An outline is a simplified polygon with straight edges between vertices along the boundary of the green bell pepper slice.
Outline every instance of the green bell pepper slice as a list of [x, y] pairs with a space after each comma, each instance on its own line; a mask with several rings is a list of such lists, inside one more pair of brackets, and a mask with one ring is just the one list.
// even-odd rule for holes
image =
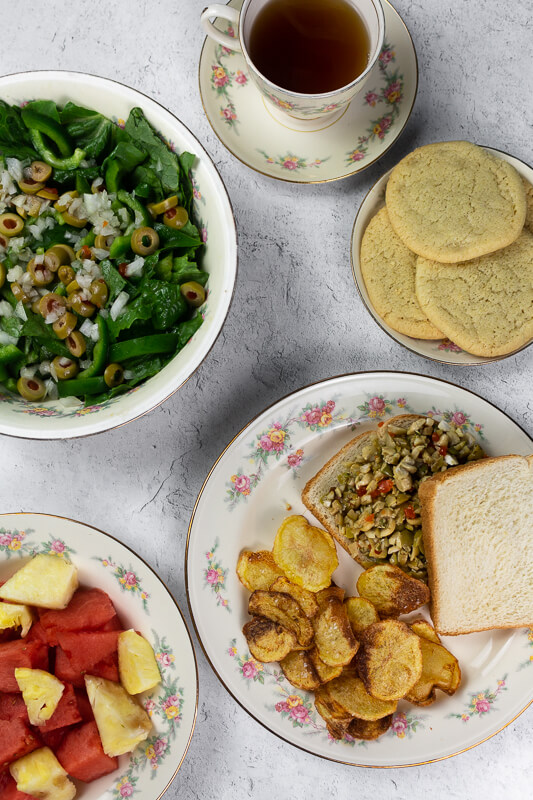
[[103, 377], [96, 377], [76, 378], [71, 380], [59, 381], [57, 385], [58, 393], [60, 398], [71, 396], [81, 397], [82, 396], [99, 394], [106, 391], [108, 388]]
[[73, 154], [64, 158], [59, 158], [49, 149], [45, 143], [41, 132], [35, 129], [30, 129], [29, 132], [31, 141], [34, 148], [39, 154], [44, 161], [54, 168], [66, 170], [76, 169], [84, 158], [86, 154], [84, 150], [76, 148]]
[[21, 113], [24, 124], [31, 131], [36, 131], [45, 135], [56, 144], [62, 157], [70, 157], [72, 154], [72, 146], [69, 137], [63, 129], [60, 123], [48, 116], [44, 115], [32, 108], [24, 108]]
[[[150, 213], [140, 201], [124, 190], [118, 190], [117, 195], [117, 199], [133, 212], [135, 219], [138, 213], [142, 219], [142, 225], [145, 226], [152, 227], [153, 219]], [[141, 227], [137, 223], [135, 227]]]
[[9, 364], [18, 360], [24, 359], [24, 354], [19, 348], [12, 344], [5, 345], [0, 345], [0, 365], [4, 365]]
[[110, 248], [109, 253], [109, 258], [114, 259], [120, 258], [124, 256], [128, 251], [131, 247], [131, 234], [116, 237], [113, 241]]
[[5, 383], [9, 376], [9, 374], [7, 370], [4, 366], [0, 364], [0, 383], [5, 384]]
[[[99, 314], [96, 318], [96, 322], [99, 332], [99, 338], [93, 350], [93, 362], [89, 367], [78, 374], [77, 380], [92, 378], [102, 373], [107, 363], [109, 346], [109, 333], [105, 319]], [[77, 392], [74, 394], [83, 394], [91, 392]], [[77, 381], [68, 381], [71, 383]], [[104, 387], [101, 391], [105, 391]]]
[[150, 335], [113, 344], [109, 349], [109, 358], [112, 363], [116, 362], [120, 363], [125, 360], [139, 356], [173, 352], [176, 348], [179, 341], [179, 335], [170, 333], [168, 334], [160, 334]]

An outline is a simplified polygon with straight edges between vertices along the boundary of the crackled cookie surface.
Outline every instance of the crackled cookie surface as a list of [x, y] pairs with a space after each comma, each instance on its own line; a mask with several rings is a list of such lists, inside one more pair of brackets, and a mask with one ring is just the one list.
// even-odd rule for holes
[[366, 229], [362, 239], [360, 257], [361, 270], [370, 299], [377, 313], [394, 330], [409, 336], [424, 339], [442, 339], [442, 333], [430, 322], [418, 303], [415, 292], [415, 270], [417, 256], [405, 246], [396, 234], [390, 224], [387, 210], [384, 206], [372, 219]]
[[523, 228], [526, 216], [526, 196], [521, 176], [511, 165], [470, 142], [454, 141], [427, 145], [417, 149], [407, 156], [393, 169], [387, 185], [386, 203], [391, 225], [404, 244], [420, 256], [443, 263], [454, 263], [479, 257], [506, 247], [516, 240]]
[[495, 357], [511, 353], [533, 339], [533, 235], [525, 229], [514, 243], [502, 250], [470, 261], [453, 264], [443, 264], [418, 257], [416, 267], [416, 292], [419, 303], [429, 319], [443, 331], [445, 335], [466, 351], [479, 356]]

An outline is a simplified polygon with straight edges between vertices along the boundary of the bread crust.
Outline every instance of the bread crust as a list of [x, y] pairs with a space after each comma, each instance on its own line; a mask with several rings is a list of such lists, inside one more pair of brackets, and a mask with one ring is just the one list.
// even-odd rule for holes
[[419, 419], [422, 415], [414, 414], [402, 414], [394, 417], [384, 422], [376, 429], [359, 434], [352, 439], [330, 458], [317, 474], [306, 483], [302, 493], [302, 502], [352, 558], [364, 568], [371, 566], [375, 563], [367, 560], [352, 552], [349, 545], [353, 545], [353, 540], [349, 539], [341, 534], [332, 519], [332, 515], [320, 504], [311, 500], [313, 492], [320, 483], [321, 479], [329, 472], [330, 468], [337, 464], [340, 469], [349, 453], [356, 453], [368, 441], [373, 440], [375, 436], [381, 441], [384, 437], [389, 425], [398, 425], [402, 427], [408, 427], [414, 420]]
[[533, 619], [528, 623], [512, 625], [492, 625], [468, 630], [454, 629], [447, 629], [441, 620], [441, 611], [438, 604], [439, 588], [438, 560], [436, 556], [435, 545], [436, 512], [435, 501], [439, 486], [446, 481], [454, 480], [470, 472], [484, 469], [487, 465], [503, 462], [510, 459], [523, 458], [533, 467], [533, 455], [526, 457], [512, 454], [490, 457], [458, 466], [444, 472], [438, 473], [420, 484], [418, 493], [421, 509], [423, 541], [428, 573], [428, 583], [431, 595], [430, 606], [430, 612], [436, 632], [441, 635], [454, 636], [496, 629], [515, 629], [533, 626]]

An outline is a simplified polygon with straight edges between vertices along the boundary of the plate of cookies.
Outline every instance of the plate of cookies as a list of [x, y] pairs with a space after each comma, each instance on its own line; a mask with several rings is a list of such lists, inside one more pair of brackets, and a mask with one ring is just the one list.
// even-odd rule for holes
[[413, 151], [377, 181], [366, 196], [355, 219], [351, 246], [352, 268], [356, 285], [369, 312], [386, 333], [412, 351], [439, 362], [463, 365], [488, 363], [515, 354], [530, 344], [533, 339], [533, 169], [515, 157], [498, 150], [462, 141], [428, 144]]

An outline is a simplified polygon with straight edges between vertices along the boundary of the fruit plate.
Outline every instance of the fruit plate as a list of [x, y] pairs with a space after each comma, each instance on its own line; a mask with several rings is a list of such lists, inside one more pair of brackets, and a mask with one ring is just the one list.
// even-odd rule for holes
[[90, 526], [69, 519], [43, 514], [0, 514], [0, 581], [4, 581], [35, 553], [53, 554], [60, 558], [68, 557], [78, 568], [80, 584], [101, 589], [108, 593], [116, 608], [124, 628], [134, 628], [149, 640], [155, 652], [162, 679], [160, 686], [138, 696], [153, 721], [153, 732], [132, 754], [119, 757], [119, 770], [88, 784], [77, 782], [79, 800], [119, 800], [126, 797], [156, 800], [164, 793], [180, 768], [192, 738], [197, 712], [198, 690], [197, 667], [191, 639], [180, 609], [170, 593], [148, 564], [112, 536]]
[[[278, 526], [288, 514], [304, 514], [312, 520], [300, 498], [305, 484], [350, 438], [399, 413], [421, 413], [452, 421], [475, 436], [490, 455], [533, 453], [533, 441], [512, 419], [486, 400], [451, 383], [409, 373], [391, 372], [369, 372], [342, 376], [306, 387], [280, 400], [247, 425], [226, 448], [209, 473], [196, 502], [189, 527], [186, 558], [187, 595], [198, 637], [211, 666], [227, 690], [257, 721], [284, 740], [312, 754], [353, 765], [383, 767], [415, 765], [443, 759], [474, 747], [501, 730], [533, 701], [533, 630], [491, 631], [456, 637], [443, 637], [443, 643], [458, 657], [463, 676], [462, 685], [452, 698], [441, 693], [434, 705], [422, 709], [401, 700], [389, 731], [375, 742], [329, 739], [323, 720], [314, 709], [312, 694], [293, 688], [284, 678], [277, 664], [260, 664], [251, 657], [241, 630], [246, 620], [249, 593], [239, 581], [234, 570], [241, 549], [271, 549]], [[338, 546], [339, 566], [332, 579], [350, 594], [356, 594], [355, 581], [362, 569]]]

